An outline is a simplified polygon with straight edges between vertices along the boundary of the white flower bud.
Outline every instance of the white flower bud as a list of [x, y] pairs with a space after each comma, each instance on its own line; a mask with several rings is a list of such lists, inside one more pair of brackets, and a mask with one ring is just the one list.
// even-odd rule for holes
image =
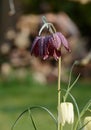
[[84, 122], [84, 126], [85, 124], [84, 130], [91, 130], [91, 116], [87, 116], [89, 117], [85, 117]]
[[73, 104], [69, 102], [64, 102], [62, 103], [61, 103], [58, 109], [58, 119], [59, 123], [62, 123], [60, 124], [65, 125], [66, 121], [68, 124], [72, 124], [74, 121], [74, 115]]

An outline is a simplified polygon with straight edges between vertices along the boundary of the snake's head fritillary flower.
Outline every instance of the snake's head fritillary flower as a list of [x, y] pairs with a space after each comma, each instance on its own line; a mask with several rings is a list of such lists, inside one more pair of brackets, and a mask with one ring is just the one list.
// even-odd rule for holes
[[91, 130], [91, 116], [87, 116], [89, 117], [85, 117], [84, 122], [84, 126], [85, 124], [84, 130]]
[[62, 45], [64, 46], [67, 51], [70, 51], [69, 45], [67, 40], [61, 32], [57, 32], [52, 35], [52, 40], [54, 47], [58, 50], [60, 50]]
[[72, 124], [74, 121], [74, 115], [73, 104], [69, 102], [65, 102], [61, 103], [58, 109], [59, 114], [58, 117], [58, 121], [64, 126], [67, 121], [68, 124]]
[[43, 58], [44, 60], [50, 57], [55, 57], [53, 58], [57, 60], [61, 55], [61, 46], [63, 45], [67, 51], [71, 51], [70, 50], [68, 42], [62, 33], [58, 32], [55, 33], [51, 34], [53, 35], [43, 36], [37, 36], [34, 41], [31, 49], [31, 54], [34, 54], [35, 56], [39, 56]]

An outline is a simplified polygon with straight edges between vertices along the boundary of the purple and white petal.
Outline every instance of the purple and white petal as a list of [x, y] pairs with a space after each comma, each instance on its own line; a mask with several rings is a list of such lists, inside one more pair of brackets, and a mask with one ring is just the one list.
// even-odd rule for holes
[[44, 40], [43, 49], [43, 58], [44, 60], [48, 58], [49, 57], [48, 54], [49, 56], [48, 47], [50, 36], [46, 36]]
[[54, 33], [53, 36], [53, 44], [54, 46], [58, 51], [61, 47], [61, 40], [57, 34], [58, 33]]
[[66, 49], [66, 50], [70, 51], [69, 45], [68, 42], [62, 33], [58, 32], [57, 33], [57, 34], [61, 40], [61, 41], [63, 45]]
[[58, 60], [59, 57], [57, 56], [56, 51], [55, 49], [53, 55], [53, 56], [55, 60]]
[[33, 43], [30, 51], [30, 52], [32, 56], [33, 50], [35, 48], [36, 44], [38, 44], [39, 39], [41, 39], [41, 37], [37, 36], [34, 41]]
[[38, 44], [39, 48], [39, 55], [42, 56], [43, 56], [43, 46], [45, 37], [41, 37], [41, 39], [40, 39]]

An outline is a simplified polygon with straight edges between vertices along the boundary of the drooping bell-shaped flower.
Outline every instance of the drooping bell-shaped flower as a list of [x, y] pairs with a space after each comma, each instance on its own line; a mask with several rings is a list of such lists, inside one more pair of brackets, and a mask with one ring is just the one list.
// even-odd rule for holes
[[32, 45], [31, 52], [31, 54], [34, 54], [35, 56], [39, 56], [43, 58], [44, 60], [50, 57], [53, 57], [57, 60], [61, 55], [61, 50], [62, 44], [68, 52], [69, 51], [70, 51], [68, 42], [62, 33], [58, 32], [52, 34], [51, 35], [45, 36], [37, 36], [34, 41]]
[[84, 122], [84, 126], [85, 124], [84, 129], [85, 130], [91, 130], [91, 116], [87, 116], [89, 117], [85, 117]]
[[63, 125], [64, 127], [65, 123], [72, 124], [74, 121], [74, 115], [73, 104], [69, 102], [64, 102], [62, 103], [61, 103], [58, 109], [58, 114], [59, 112], [58, 117], [59, 124], [60, 122], [62, 126]]

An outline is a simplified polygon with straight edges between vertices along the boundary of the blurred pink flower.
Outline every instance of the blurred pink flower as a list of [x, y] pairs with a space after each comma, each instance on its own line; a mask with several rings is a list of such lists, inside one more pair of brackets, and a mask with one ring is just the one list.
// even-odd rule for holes
[[31, 54], [34, 54], [35, 56], [39, 56], [43, 58], [44, 60], [50, 57], [55, 57], [53, 58], [57, 60], [61, 55], [61, 46], [63, 45], [67, 51], [70, 51], [69, 47], [68, 42], [62, 33], [58, 32], [55, 33], [51, 34], [53, 35], [43, 36], [37, 36], [34, 41], [31, 49]]

